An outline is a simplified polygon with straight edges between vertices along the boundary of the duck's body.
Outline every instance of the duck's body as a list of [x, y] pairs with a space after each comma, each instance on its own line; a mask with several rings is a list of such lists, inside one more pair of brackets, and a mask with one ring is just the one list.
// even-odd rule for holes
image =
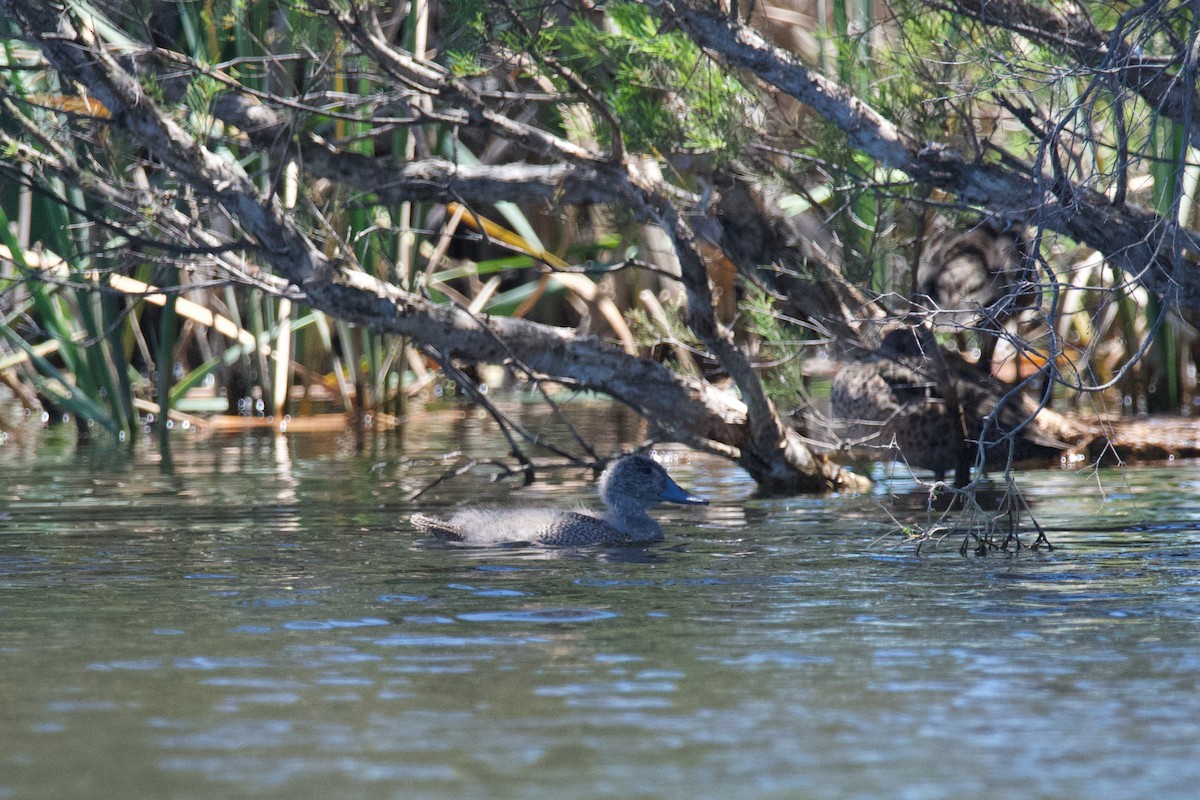
[[574, 546], [655, 542], [664, 539], [661, 527], [647, 512], [648, 508], [662, 501], [689, 504], [707, 504], [707, 500], [691, 495], [678, 486], [658, 463], [648, 456], [635, 453], [615, 461], [600, 478], [600, 493], [607, 510], [602, 516], [590, 512], [550, 509], [474, 509], [457, 512], [448, 521], [416, 513], [410, 518], [414, 526], [445, 541], [482, 545], [527, 542], [551, 546]]
[[845, 367], [835, 376], [830, 392], [831, 412], [846, 424], [842, 435], [854, 444], [906, 461], [911, 466], [932, 470], [940, 480], [948, 472], [955, 471], [958, 484], [966, 484], [970, 467], [976, 463], [979, 445], [984, 447], [984, 466], [999, 467], [1011, 460], [1056, 459], [1067, 446], [1042, 432], [1031, 417], [1035, 413], [1016, 392], [1009, 391], [984, 371], [948, 352], [926, 357], [919, 347], [938, 347], [926, 330], [920, 338], [911, 328], [899, 328], [885, 335], [878, 351]]

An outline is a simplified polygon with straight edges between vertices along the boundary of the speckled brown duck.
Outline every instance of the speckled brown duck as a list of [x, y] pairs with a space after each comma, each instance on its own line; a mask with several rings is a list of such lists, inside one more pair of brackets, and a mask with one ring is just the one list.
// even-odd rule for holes
[[833, 380], [830, 397], [832, 415], [845, 426], [839, 433], [854, 446], [878, 458], [900, 458], [911, 466], [933, 471], [939, 481], [954, 471], [957, 485], [966, 485], [982, 439], [985, 467], [1003, 467], [1011, 456], [1013, 461], [1057, 460], [1068, 446], [1044, 433], [1030, 416], [1033, 410], [1020, 394], [1001, 385], [983, 370], [952, 353], [940, 351], [928, 329], [899, 324], [885, 331], [878, 348], [840, 370]]
[[1037, 300], [1036, 275], [1029, 257], [1030, 245], [1018, 225], [989, 219], [965, 230], [942, 230], [930, 236], [926, 242], [918, 264], [914, 297], [921, 306], [930, 308], [933, 322], [962, 326], [973, 326], [988, 318], [1003, 321], [1019, 309], [1030, 305]]
[[1039, 298], [1036, 269], [1031, 254], [1031, 245], [1018, 224], [996, 219], [985, 219], [969, 229], [946, 229], [932, 234], [925, 242], [917, 268], [913, 299], [914, 304], [939, 331], [952, 331], [960, 336], [969, 330], [977, 331], [981, 364], [990, 365], [998, 336], [1002, 335], [1005, 323], [1022, 309], [1036, 305]]
[[649, 508], [663, 501], [685, 504], [708, 504], [707, 500], [688, 493], [672, 480], [663, 467], [646, 454], [632, 454], [618, 459], [605, 470], [599, 481], [600, 497], [606, 508], [604, 514], [541, 508], [495, 509], [474, 509], [459, 511], [448, 520], [417, 514], [410, 518], [414, 526], [445, 541], [467, 544], [488, 545], [523, 542], [554, 546], [649, 543], [663, 540], [662, 528], [648, 513]]

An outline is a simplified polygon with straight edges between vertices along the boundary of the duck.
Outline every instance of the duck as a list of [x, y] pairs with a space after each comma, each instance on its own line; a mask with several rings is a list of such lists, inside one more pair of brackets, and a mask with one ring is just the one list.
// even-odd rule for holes
[[962, 325], [976, 324], [988, 315], [1004, 318], [1035, 300], [1036, 273], [1031, 264], [1030, 253], [1031, 245], [1018, 223], [988, 218], [966, 230], [944, 229], [932, 234], [925, 243], [917, 268], [915, 297], [924, 301], [937, 316]]
[[878, 348], [842, 368], [832, 380], [830, 395], [831, 415], [840, 421], [841, 432], [852, 445], [861, 446], [904, 460], [911, 467], [932, 470], [939, 482], [953, 470], [957, 486], [965, 486], [982, 444], [985, 468], [998, 468], [1012, 462], [1037, 460], [1057, 462], [1069, 446], [1042, 430], [1036, 419], [1037, 409], [1018, 392], [999, 383], [987, 371], [953, 353], [940, 351], [929, 327], [900, 324], [885, 330]]
[[998, 337], [1003, 334], [1005, 323], [1023, 309], [1036, 306], [1040, 300], [1031, 244], [1019, 223], [995, 218], [987, 218], [968, 229], [943, 229], [931, 235], [925, 243], [917, 267], [912, 301], [915, 308], [923, 312], [938, 330], [954, 332], [965, 345], [964, 333], [976, 331], [979, 344], [981, 364], [990, 366]]
[[638, 544], [662, 541], [664, 537], [661, 527], [646, 511], [661, 501], [692, 505], [707, 505], [709, 501], [686, 491], [677, 484], [657, 461], [642, 452], [623, 456], [612, 462], [598, 480], [600, 496], [606, 509], [603, 514], [547, 508], [509, 509], [470, 509], [459, 511], [447, 520], [421, 514], [413, 514], [410, 519], [414, 527], [445, 542], [478, 545], [494, 545], [520, 542], [564, 547], [617, 544]]

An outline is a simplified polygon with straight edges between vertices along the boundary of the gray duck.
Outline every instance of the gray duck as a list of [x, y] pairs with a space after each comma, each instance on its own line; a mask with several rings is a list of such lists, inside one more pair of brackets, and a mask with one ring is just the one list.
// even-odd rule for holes
[[418, 529], [448, 542], [483, 545], [525, 542], [553, 546], [648, 543], [663, 540], [663, 532], [658, 523], [647, 513], [647, 509], [660, 502], [707, 505], [708, 500], [692, 495], [677, 485], [658, 462], [645, 454], [631, 454], [614, 461], [603, 473], [599, 481], [600, 497], [607, 509], [603, 514], [544, 508], [509, 509], [470, 509], [457, 512], [448, 521], [416, 513], [410, 521]]

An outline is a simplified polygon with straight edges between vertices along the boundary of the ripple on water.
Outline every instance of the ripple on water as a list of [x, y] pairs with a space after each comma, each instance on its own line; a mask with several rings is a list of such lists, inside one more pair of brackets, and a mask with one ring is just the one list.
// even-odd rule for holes
[[224, 698], [214, 705], [214, 710], [223, 713], [240, 713], [248, 706], [262, 707], [267, 706], [292, 706], [298, 704], [301, 700], [301, 695], [294, 692], [261, 692]]
[[271, 690], [278, 691], [307, 688], [308, 684], [300, 681], [285, 679], [239, 676], [221, 676], [200, 680], [201, 685], [228, 688]]
[[741, 669], [753, 670], [758, 669], [776, 669], [781, 668], [790, 669], [799, 668], [815, 664], [825, 664], [834, 662], [833, 658], [786, 651], [769, 651], [752, 653], [736, 658], [722, 659], [720, 663], [727, 666], [735, 666]]
[[288, 630], [302, 630], [306, 631], [317, 630], [327, 630], [349, 628], [386, 626], [392, 624], [386, 619], [369, 617], [352, 620], [296, 620], [283, 623], [281, 627]]
[[450, 617], [439, 615], [406, 615], [403, 620], [407, 624], [430, 625], [453, 625], [456, 621]]
[[1064, 613], [1068, 610], [1066, 606], [1058, 605], [1048, 605], [1034, 606], [1019, 604], [993, 604], [966, 609], [968, 613], [975, 616], [1018, 619], [1037, 617], [1045, 617]]
[[642, 588], [654, 586], [657, 582], [651, 580], [633, 579], [578, 578], [573, 581], [574, 585], [590, 588], [618, 588], [622, 587], [637, 588]]
[[271, 667], [272, 663], [268, 659], [256, 657], [224, 657], [194, 656], [192, 657], [175, 659], [173, 663], [174, 668], [184, 670], [216, 671], [230, 669], [265, 669]]
[[236, 601], [233, 605], [240, 608], [284, 608], [298, 606], [307, 606], [316, 605], [316, 600], [311, 598], [289, 597], [265, 597]]
[[380, 647], [426, 648], [502, 647], [544, 643], [546, 640], [540, 637], [460, 636], [417, 634], [407, 634], [386, 637], [373, 640], [373, 644]]
[[120, 707], [116, 702], [108, 700], [84, 700], [68, 700], [52, 701], [46, 704], [46, 710], [52, 713], [68, 713], [102, 711], [111, 711]]
[[458, 776], [452, 766], [381, 763], [358, 757], [347, 756], [327, 757], [211, 757], [173, 757], [160, 760], [158, 765], [162, 770], [200, 774], [211, 780], [264, 788], [279, 788], [306, 776], [341, 775], [356, 781], [375, 782], [395, 782], [402, 785], [416, 781], [448, 781]]
[[451, 583], [447, 584], [447, 588], [471, 592], [474, 596], [486, 597], [517, 597], [528, 596], [527, 592], [509, 589], [484, 589], [466, 584]]
[[129, 659], [92, 663], [88, 665], [87, 669], [98, 671], [153, 671], [163, 668], [164, 662], [161, 658], [145, 658], [143, 659]]
[[563, 699], [567, 706], [577, 708], [630, 711], [668, 708], [674, 703], [669, 696], [677, 691], [677, 684], [671, 680], [651, 679], [640, 676], [634, 679], [604, 682], [576, 683], [535, 687], [534, 694], [538, 696]]
[[595, 609], [556, 608], [557, 609], [540, 609], [470, 612], [458, 614], [457, 618], [464, 621], [489, 623], [494, 622], [514, 622], [544, 624], [591, 622], [619, 617], [617, 612]]
[[270, 666], [270, 662], [264, 658], [244, 657], [222, 657], [194, 656], [193, 657], [177, 658], [168, 663], [164, 658], [121, 659], [104, 662], [95, 662], [88, 665], [88, 670], [101, 671], [155, 671], [170, 667], [174, 669], [212, 671], [226, 669], [262, 669]]
[[418, 603], [428, 601], [428, 596], [422, 595], [398, 594], [383, 594], [376, 598], [378, 602], [389, 604], [395, 604]]
[[285, 652], [288, 663], [313, 668], [324, 668], [330, 666], [342, 666], [373, 662], [381, 660], [378, 654], [363, 652], [354, 646], [339, 644], [297, 644], [287, 648]]

